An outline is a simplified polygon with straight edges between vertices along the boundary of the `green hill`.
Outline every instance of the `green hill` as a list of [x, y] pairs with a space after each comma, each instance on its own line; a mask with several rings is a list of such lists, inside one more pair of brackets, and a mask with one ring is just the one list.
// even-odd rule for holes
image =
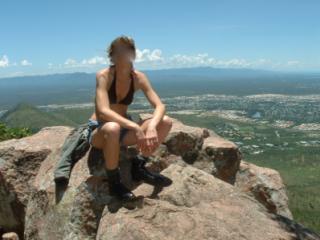
[[8, 110], [5, 114], [1, 116], [0, 121], [5, 123], [9, 127], [26, 127], [30, 129], [34, 133], [38, 131], [42, 128], [48, 126], [66, 125], [67, 126], [76, 126], [77, 124], [71, 120], [59, 114], [54, 114], [47, 112], [41, 110], [31, 104], [24, 102], [20, 102], [12, 108]]

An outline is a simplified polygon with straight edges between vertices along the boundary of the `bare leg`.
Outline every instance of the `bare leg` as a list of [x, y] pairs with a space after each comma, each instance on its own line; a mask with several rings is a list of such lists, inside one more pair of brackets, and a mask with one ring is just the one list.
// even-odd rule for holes
[[[115, 122], [107, 122], [99, 129], [95, 129], [92, 133], [92, 145], [97, 148], [103, 150], [105, 160], [105, 164], [108, 169], [112, 169], [118, 166], [119, 160], [119, 156], [120, 146], [119, 142], [120, 132], [120, 125]], [[170, 131], [172, 127], [172, 119], [166, 115], [165, 115], [157, 126], [157, 130], [159, 142], [157, 146], [154, 150], [162, 143]], [[134, 130], [129, 130], [123, 139], [123, 145], [128, 146], [136, 144], [137, 140]], [[151, 119], [150, 118], [141, 121], [138, 123], [142, 128], [146, 132], [147, 127]], [[143, 156], [150, 156], [153, 152], [149, 153], [143, 153]]]
[[94, 130], [92, 134], [92, 146], [103, 149], [103, 153], [105, 161], [106, 174], [108, 178], [109, 191], [111, 195], [115, 195], [122, 200], [128, 201], [135, 200], [136, 196], [122, 183], [120, 174], [119, 163], [119, 156], [120, 146], [119, 142], [120, 134], [120, 125], [115, 122], [105, 122], [100, 128]]
[[104, 157], [105, 161], [105, 167], [108, 169], [114, 169], [118, 167], [119, 161], [119, 156], [120, 146], [119, 142], [120, 132], [120, 126], [118, 123], [114, 122], [105, 122], [99, 129], [95, 129], [92, 133], [92, 145], [97, 148], [103, 150]]

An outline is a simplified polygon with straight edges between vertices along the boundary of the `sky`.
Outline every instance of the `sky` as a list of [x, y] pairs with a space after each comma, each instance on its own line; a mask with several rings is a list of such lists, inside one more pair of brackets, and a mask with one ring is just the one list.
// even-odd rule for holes
[[0, 77], [46, 74], [70, 72], [95, 72], [109, 65], [106, 50], [111, 41], [122, 34], [134, 38], [137, 54], [134, 65], [138, 69], [158, 69], [203, 66], [209, 66], [223, 68], [243, 68], [266, 69], [281, 71], [303, 71], [320, 72], [320, 0], [238, 0], [182, 1], [174, 0], [148, 1], [144, 0], [128, 1], [65, 0], [43, 1], [2, 0], [0, 4]]

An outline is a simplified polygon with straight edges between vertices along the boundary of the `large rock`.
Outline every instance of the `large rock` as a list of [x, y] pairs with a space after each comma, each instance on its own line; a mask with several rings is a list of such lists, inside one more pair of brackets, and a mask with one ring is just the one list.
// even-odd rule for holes
[[[128, 211], [109, 195], [103, 168], [104, 163], [102, 151], [91, 148], [74, 166], [68, 186], [56, 186], [53, 180], [53, 173], [65, 139], [73, 131], [71, 127], [58, 126], [42, 128], [37, 134], [24, 138], [5, 141], [0, 143], [0, 229], [5, 232], [18, 232], [20, 239], [95, 239], [98, 233], [99, 239], [109, 238], [113, 240], [113, 231], [118, 232], [117, 227], [121, 228], [126, 227], [117, 221], [121, 218], [123, 222], [133, 223], [137, 219], [141, 219], [140, 223], [145, 229], [146, 234], [154, 233], [154, 238], [145, 239], [156, 239], [160, 236], [168, 235], [167, 239], [178, 238], [187, 229], [196, 225], [198, 229], [187, 230], [191, 233], [185, 237], [198, 236], [208, 239], [212, 236], [230, 238], [239, 234], [238, 226], [243, 219], [243, 227], [256, 226], [254, 219], [263, 224], [271, 224], [270, 229], [261, 228], [255, 231], [261, 239], [264, 233], [280, 235], [285, 239], [293, 233], [301, 239], [315, 239], [306, 237], [308, 230], [295, 223], [291, 219], [273, 214], [281, 212], [273, 211], [268, 215], [270, 209], [262, 202], [255, 199], [255, 195], [247, 191], [239, 181], [232, 185], [229, 181], [236, 175], [241, 156], [236, 146], [230, 142], [221, 138], [215, 141], [218, 136], [213, 132], [202, 128], [184, 127], [180, 124], [173, 126], [172, 131], [179, 134], [169, 136], [153, 155], [147, 166], [152, 170], [161, 171], [173, 180], [174, 184], [162, 190], [154, 189], [150, 197], [150, 186], [132, 181], [130, 173], [131, 165], [130, 158], [137, 153], [134, 146], [120, 150], [120, 164], [121, 174], [126, 185], [144, 197], [135, 210]], [[191, 152], [195, 152], [195, 159], [189, 160], [190, 155], [181, 150], [189, 140], [193, 142]], [[240, 238], [252, 239], [253, 234], [248, 230]], [[132, 226], [127, 226], [132, 235], [132, 240], [137, 233]], [[251, 223], [245, 215], [246, 211], [254, 217]], [[168, 222], [159, 223], [165, 212]], [[109, 223], [113, 223], [113, 228], [105, 228]], [[219, 154], [219, 147], [223, 152], [228, 154]], [[244, 211], [237, 212], [241, 205]], [[210, 225], [222, 223], [219, 227]], [[209, 233], [210, 226], [215, 231]], [[280, 208], [283, 204], [274, 204]], [[179, 220], [173, 221], [174, 216]], [[184, 132], [180, 129], [189, 129]], [[179, 228], [177, 221], [181, 223]], [[170, 224], [176, 228], [170, 228]], [[151, 233], [147, 229], [153, 229]]]
[[279, 214], [291, 219], [293, 218], [288, 206], [288, 199], [285, 187], [280, 175], [277, 171], [273, 169], [260, 167], [250, 163], [242, 161], [236, 179], [236, 186], [241, 190], [250, 194], [254, 197], [260, 202], [271, 212]]
[[30, 195], [32, 185], [42, 163], [51, 153], [51, 156], [55, 156], [52, 161], [57, 162], [57, 150], [63, 143], [64, 139], [67, 135], [70, 128], [61, 126], [62, 127], [56, 127], [44, 128], [39, 132], [37, 134], [19, 139], [13, 139], [1, 142], [0, 145], [0, 228], [5, 229], [6, 232], [15, 231], [21, 236], [23, 235], [24, 227], [23, 228], [24, 222], [26, 206]]
[[[238, 172], [240, 164], [242, 158], [242, 154], [236, 144], [228, 140], [216, 135], [211, 134], [209, 137], [205, 138], [202, 147], [201, 156], [198, 160], [198, 162], [194, 165], [210, 173], [224, 181], [234, 185], [235, 181], [236, 173]], [[206, 163], [207, 167], [200, 167]]]
[[[27, 239], [46, 239], [50, 232], [50, 239], [94, 239], [96, 234], [103, 209], [107, 206], [112, 210], [120, 207], [118, 202], [113, 203], [107, 185], [104, 167], [103, 153], [95, 148], [90, 148], [86, 155], [79, 160], [73, 168], [70, 180], [68, 186], [60, 185], [56, 186], [53, 180], [53, 171], [56, 164], [55, 160], [57, 156], [49, 156], [43, 163], [34, 181], [33, 190], [30, 195], [29, 201], [27, 206], [24, 237]], [[120, 166], [122, 179], [127, 186], [132, 189], [136, 187], [138, 183], [132, 182], [130, 173], [131, 163], [128, 159], [136, 153], [134, 148], [121, 148], [120, 157]]]
[[143, 184], [134, 190], [135, 194], [143, 196], [144, 200], [138, 208], [134, 210], [130, 210], [122, 208], [115, 213], [110, 212], [107, 208], [104, 209], [100, 223], [96, 239], [102, 240], [106, 239], [123, 240], [121, 239], [144, 240], [166, 239], [170, 240], [203, 239], [227, 240], [225, 239], [267, 240], [282, 239], [280, 240], [293, 239], [320, 239], [317, 235], [303, 230], [303, 228], [289, 229], [283, 218], [279, 218], [275, 215], [267, 212], [265, 208], [256, 200], [231, 185], [226, 183], [203, 171], [188, 165], [172, 164], [161, 173], [174, 180], [172, 185], [155, 194], [153, 187]]

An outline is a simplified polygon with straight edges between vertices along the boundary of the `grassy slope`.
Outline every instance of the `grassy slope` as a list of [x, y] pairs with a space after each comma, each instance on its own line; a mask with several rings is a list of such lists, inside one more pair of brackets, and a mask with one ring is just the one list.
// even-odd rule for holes
[[62, 115], [57, 114], [53, 114], [42, 111], [35, 107], [27, 103], [20, 103], [10, 110], [3, 115], [0, 119], [0, 121], [5, 123], [8, 127], [27, 127], [31, 129], [34, 133], [38, 131], [42, 128], [48, 126], [53, 126], [62, 125], [71, 126], [75, 126], [76, 124], [75, 122]]

